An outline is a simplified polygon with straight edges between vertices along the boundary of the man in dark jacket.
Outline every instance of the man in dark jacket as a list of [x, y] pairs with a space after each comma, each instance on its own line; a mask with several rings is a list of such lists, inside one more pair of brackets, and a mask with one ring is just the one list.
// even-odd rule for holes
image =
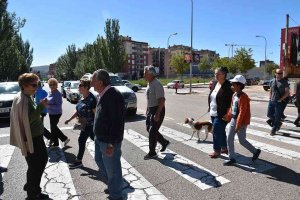
[[104, 176], [107, 180], [109, 197], [107, 197], [111, 200], [122, 200], [122, 189], [123, 181], [122, 177], [121, 160], [120, 162], [121, 154], [121, 146], [124, 134], [124, 121], [125, 106], [124, 99], [121, 93], [115, 88], [110, 86], [110, 78], [107, 70], [99, 69], [93, 73], [92, 79], [91, 83], [95, 90], [99, 93], [99, 97], [96, 108], [94, 124], [94, 133], [96, 137], [95, 142], [95, 160], [97, 164]]
[[296, 92], [296, 103], [298, 111], [298, 116], [294, 123], [297, 127], [300, 127], [299, 120], [300, 122], [300, 82], [297, 83]]

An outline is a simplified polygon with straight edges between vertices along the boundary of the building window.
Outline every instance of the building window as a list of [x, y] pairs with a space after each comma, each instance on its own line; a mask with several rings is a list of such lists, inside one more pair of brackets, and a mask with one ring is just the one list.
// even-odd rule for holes
[[131, 60], [128, 60], [128, 63], [131, 63]]

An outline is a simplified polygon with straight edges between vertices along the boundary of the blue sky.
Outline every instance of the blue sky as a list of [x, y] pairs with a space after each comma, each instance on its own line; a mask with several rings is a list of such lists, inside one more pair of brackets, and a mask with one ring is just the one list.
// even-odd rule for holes
[[[104, 35], [104, 23], [107, 18], [115, 18], [120, 20], [120, 34], [130, 36], [137, 41], [148, 42], [150, 47], [166, 47], [168, 36], [175, 32], [179, 34], [170, 38], [170, 45], [179, 44], [190, 46], [191, 0], [105, 0], [88, 0], [84, 1], [76, 0], [53, 0], [49, 1], [33, 0], [8, 0], [8, 11], [15, 12], [18, 16], [27, 20], [25, 27], [21, 29], [23, 39], [28, 40], [34, 49], [34, 57], [33, 66], [50, 64], [56, 61], [59, 56], [65, 53], [68, 45], [74, 44], [78, 47], [83, 47], [85, 43], [94, 41], [98, 35]], [[267, 40], [267, 59], [273, 60], [279, 64], [280, 54], [280, 30], [285, 27], [286, 14], [291, 15], [290, 26], [300, 26], [300, 0], [198, 0], [194, 0], [194, 16], [193, 47], [197, 49], [207, 49], [216, 51], [222, 57], [228, 56], [229, 48], [224, 44], [251, 45], [244, 47], [253, 49], [253, 57], [255, 61], [264, 60], [264, 53], [265, 43], [263, 38], [256, 38], [255, 35], [264, 35]]]

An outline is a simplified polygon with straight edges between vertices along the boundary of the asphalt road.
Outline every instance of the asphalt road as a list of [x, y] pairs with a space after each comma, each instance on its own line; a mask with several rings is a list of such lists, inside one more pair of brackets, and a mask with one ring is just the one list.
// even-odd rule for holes
[[[123, 169], [123, 176], [126, 181], [124, 185], [124, 199], [150, 199], [191, 200], [198, 199], [247, 200], [260, 199], [265, 200], [300, 199], [300, 131], [292, 123], [296, 116], [296, 107], [288, 105], [285, 113], [287, 117], [282, 128], [276, 136], [269, 136], [270, 128], [265, 124], [266, 117], [268, 93], [259, 86], [253, 86], [245, 89], [252, 100], [251, 105], [252, 120], [247, 132], [247, 137], [254, 146], [262, 150], [260, 158], [252, 164], [251, 160], [252, 154], [235, 142], [235, 147], [238, 154], [236, 166], [223, 167], [222, 163], [227, 156], [216, 159], [209, 158], [208, 153], [212, 151], [212, 135], [208, 137], [207, 141], [198, 143], [196, 138], [189, 140], [191, 135], [191, 129], [183, 125], [184, 119], [189, 116], [202, 121], [211, 119], [207, 113], [207, 95], [209, 91], [207, 87], [193, 88], [193, 94], [188, 94], [189, 88], [180, 89], [176, 95], [174, 89], [165, 89], [166, 97], [166, 116], [161, 131], [166, 138], [172, 142], [165, 153], [159, 153], [159, 159], [145, 161], [143, 157], [148, 149], [148, 135], [145, 129], [145, 122], [146, 98], [143, 90], [136, 93], [138, 98], [138, 113], [135, 117], [127, 118], [122, 149], [123, 155], [122, 165]], [[68, 169], [67, 164], [75, 160], [78, 149], [77, 141], [79, 132], [71, 129], [73, 124], [66, 125], [63, 123], [74, 111], [76, 105], [64, 100], [63, 107], [63, 114], [59, 124], [63, 131], [71, 140], [67, 147], [59, 149], [49, 149], [49, 162], [41, 186], [54, 199], [104, 199], [108, 196], [102, 191], [107, 187], [103, 182], [93, 158], [93, 142], [89, 141], [83, 160], [84, 167], [72, 170]], [[1, 120], [0, 137], [0, 165], [8, 165], [8, 172], [2, 174], [2, 181], [0, 178], [0, 198], [5, 200], [24, 199], [26, 195], [22, 188], [26, 178], [26, 163], [18, 149], [12, 149], [9, 145], [9, 128], [6, 123]], [[49, 128], [49, 120], [46, 116], [45, 126]]]

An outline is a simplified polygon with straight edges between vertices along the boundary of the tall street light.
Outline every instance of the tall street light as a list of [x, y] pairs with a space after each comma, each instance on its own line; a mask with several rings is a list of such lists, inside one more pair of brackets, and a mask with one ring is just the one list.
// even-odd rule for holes
[[267, 61], [266, 54], [267, 44], [267, 40], [265, 36], [260, 35], [256, 35], [256, 37], [259, 37], [264, 38], [265, 42], [265, 56], [264, 71], [264, 78], [266, 78], [266, 67]]
[[[168, 38], [167, 43], [168, 53], [170, 53], [169, 48], [169, 40], [171, 36], [179, 34], [177, 32], [176, 33], [170, 34]], [[169, 66], [167, 66], [166, 72], [167, 78], [168, 80], [168, 76], [169, 72], [168, 74], [169, 68]]]
[[190, 93], [192, 93], [192, 72], [193, 56], [193, 0], [191, 0], [191, 54], [190, 69]]

